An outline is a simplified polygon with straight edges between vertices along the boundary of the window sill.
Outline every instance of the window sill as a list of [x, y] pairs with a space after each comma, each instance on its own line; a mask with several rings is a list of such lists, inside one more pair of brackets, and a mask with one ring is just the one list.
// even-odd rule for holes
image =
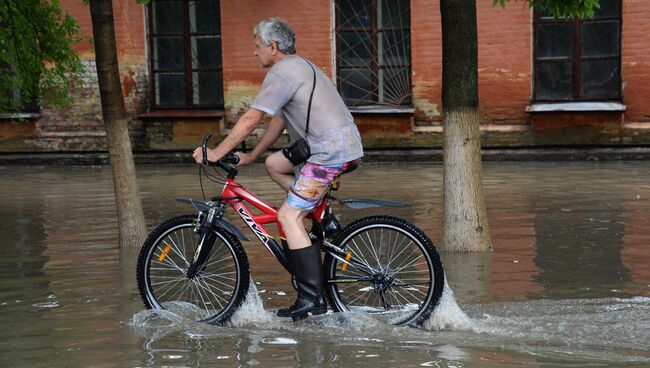
[[225, 114], [224, 110], [216, 109], [200, 109], [190, 110], [192, 109], [182, 110], [163, 109], [159, 110], [154, 110], [144, 113], [138, 115], [138, 118], [144, 120], [178, 119], [221, 119]]
[[368, 106], [362, 106], [348, 107], [349, 111], [354, 114], [412, 114], [415, 112], [415, 108], [411, 107], [387, 106], [379, 105], [370, 105]]
[[626, 111], [626, 107], [624, 104], [617, 102], [568, 102], [566, 103], [537, 103], [527, 106], [525, 110], [528, 113], [559, 112], [622, 112]]
[[41, 117], [41, 113], [35, 112], [22, 112], [20, 113], [0, 113], [0, 120], [10, 120], [31, 119], [37, 119]]

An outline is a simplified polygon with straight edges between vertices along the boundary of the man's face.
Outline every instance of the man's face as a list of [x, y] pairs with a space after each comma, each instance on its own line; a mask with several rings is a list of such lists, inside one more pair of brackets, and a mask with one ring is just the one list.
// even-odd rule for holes
[[274, 64], [276, 53], [277, 55], [277, 49], [275, 43], [272, 42], [270, 46], [265, 46], [257, 34], [255, 37], [255, 52], [254, 54], [258, 59], [261, 67], [266, 68], [270, 67]]

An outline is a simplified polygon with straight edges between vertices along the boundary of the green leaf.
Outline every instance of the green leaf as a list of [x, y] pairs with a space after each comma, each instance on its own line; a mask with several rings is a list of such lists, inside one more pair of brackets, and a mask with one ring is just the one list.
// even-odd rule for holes
[[40, 103], [55, 106], [64, 106], [70, 103], [70, 89], [81, 80], [84, 70], [78, 55], [72, 48], [73, 44], [81, 40], [78, 24], [70, 15], [64, 14], [58, 0], [3, 0], [0, 4], [0, 112], [18, 111], [34, 98], [38, 98]]

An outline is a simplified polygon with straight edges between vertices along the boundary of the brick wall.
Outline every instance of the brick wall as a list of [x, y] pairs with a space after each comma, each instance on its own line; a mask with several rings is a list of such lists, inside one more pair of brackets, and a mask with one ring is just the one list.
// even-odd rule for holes
[[259, 64], [254, 54], [253, 29], [259, 21], [272, 17], [279, 17], [288, 21], [296, 33], [297, 43], [297, 53], [309, 59], [331, 76], [332, 70], [332, 44], [330, 6], [328, 1], [297, 0], [293, 1], [271, 1], [242, 0], [238, 1], [221, 1], [222, 37], [225, 108], [231, 123], [252, 103], [266, 72]]
[[650, 122], [650, 40], [648, 36], [650, 32], [650, 2], [643, 0], [624, 0], [623, 4], [622, 39], [622, 65], [623, 99], [627, 107], [626, 120], [632, 122]]
[[[92, 25], [89, 6], [80, 1], [62, 1], [62, 8], [78, 21], [81, 34], [86, 38], [73, 47], [80, 54], [85, 67], [84, 82], [73, 90], [73, 104], [69, 108], [61, 109], [42, 108], [42, 117], [35, 122], [35, 136], [25, 141], [30, 150], [45, 151], [92, 151], [105, 149], [105, 133], [103, 124], [93, 47], [89, 39], [92, 39]], [[144, 33], [144, 17], [143, 6], [129, 0], [113, 0], [117, 49], [123, 96], [127, 113], [134, 116], [146, 109], [147, 85], [145, 38]], [[143, 123], [134, 119], [130, 126], [132, 143], [135, 149], [142, 148], [144, 130]]]
[[505, 10], [500, 7], [493, 7], [491, 1], [477, 1], [478, 39], [479, 97], [481, 113], [484, 121], [491, 122], [505, 121], [511, 123], [524, 121], [528, 118], [524, 108], [530, 103], [531, 91], [532, 13], [527, 4], [522, 2], [509, 2]]
[[[524, 111], [531, 99], [532, 77], [532, 13], [525, 2], [510, 2], [504, 10], [487, 1], [477, 1], [479, 56], [479, 92], [483, 145], [488, 146], [521, 146], [559, 144], [650, 144], [650, 55], [650, 22], [650, 2], [643, 0], [623, 0], [622, 47], [623, 96], [627, 110], [624, 116], [613, 114], [542, 114], [532, 117]], [[296, 31], [298, 53], [310, 59], [331, 76], [333, 69], [332, 2], [307, 0], [272, 1], [247, 0], [224, 1], [221, 5], [223, 66], [226, 126], [231, 126], [252, 102], [265, 74], [254, 56], [252, 29], [261, 20], [275, 15], [286, 19]], [[367, 147], [440, 147], [442, 129], [441, 84], [442, 62], [439, 0], [411, 0], [411, 43], [414, 114], [359, 114], [355, 115]], [[147, 109], [148, 87], [144, 7], [133, 0], [113, 0], [119, 63], [123, 92], [128, 112], [135, 118], [132, 127], [134, 147], [140, 149], [169, 149], [188, 148], [206, 128], [217, 134], [220, 126], [219, 119], [137, 121], [136, 116]], [[82, 41], [74, 47], [83, 59], [88, 71], [86, 83], [74, 92], [75, 102], [70, 109], [43, 109], [41, 118], [27, 127], [13, 128], [4, 125], [0, 131], [0, 151], [51, 150], [103, 150], [104, 135], [92, 45], [89, 41]], [[61, 6], [78, 20], [83, 35], [92, 36], [92, 28], [88, 6], [80, 0], [63, 0]]]

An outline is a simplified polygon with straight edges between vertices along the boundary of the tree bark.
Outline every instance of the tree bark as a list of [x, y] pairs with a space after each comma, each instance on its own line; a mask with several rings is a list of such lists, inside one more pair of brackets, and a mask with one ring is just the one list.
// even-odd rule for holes
[[440, 5], [442, 24], [443, 59], [442, 98], [444, 112], [443, 127], [443, 176], [444, 196], [443, 241], [444, 249], [452, 251], [483, 251], [492, 249], [489, 229], [482, 190], [482, 173], [478, 105], [478, 46], [476, 8], [476, 0], [441, 0]]
[[146, 235], [146, 229], [141, 201], [136, 181], [136, 176], [128, 128], [128, 123], [123, 100], [117, 59], [112, 0], [90, 0], [90, 6], [95, 50], [96, 64], [108, 150], [112, 170], [118, 217], [119, 241], [120, 247], [139, 247], [144, 242]]

